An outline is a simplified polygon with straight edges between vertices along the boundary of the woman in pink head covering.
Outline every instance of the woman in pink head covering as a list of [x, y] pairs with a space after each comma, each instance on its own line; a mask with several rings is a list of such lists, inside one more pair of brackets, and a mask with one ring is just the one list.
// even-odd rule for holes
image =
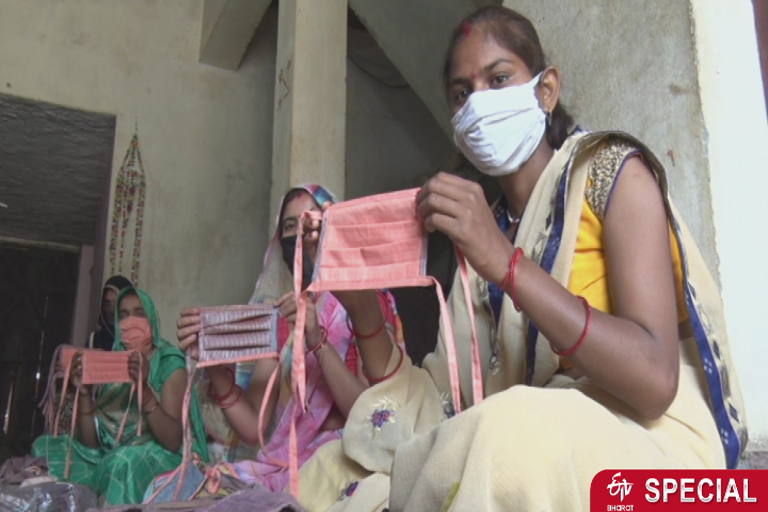
[[[230, 436], [227, 457], [231, 463], [242, 451], [235, 449], [241, 440], [251, 446], [258, 444], [259, 411], [263, 400], [268, 400], [263, 424], [268, 426], [266, 444], [259, 449], [254, 460], [242, 460], [232, 465], [224, 464], [220, 468], [249, 483], [258, 482], [272, 490], [282, 491], [288, 483], [289, 439], [294, 400], [290, 379], [292, 362], [293, 330], [296, 312], [293, 288], [293, 265], [299, 221], [304, 211], [321, 209], [336, 202], [333, 195], [318, 184], [306, 184], [292, 189], [284, 196], [280, 206], [276, 230], [265, 255], [263, 269], [249, 303], [275, 303], [281, 311], [279, 339], [280, 360], [263, 360], [238, 366], [236, 373], [224, 366], [207, 369], [212, 401], [220, 407], [235, 436]], [[319, 447], [331, 440], [340, 439], [347, 415], [358, 396], [369, 386], [362, 373], [345, 309], [330, 292], [321, 292], [313, 295], [308, 307], [305, 341], [306, 345], [307, 405], [306, 412], [297, 412], [296, 429], [298, 437], [298, 465], [303, 465]], [[180, 347], [197, 357], [197, 335], [201, 328], [197, 309], [191, 308], [183, 311], [178, 323]], [[382, 309], [387, 313], [382, 329], [386, 328], [394, 339], [402, 341], [401, 328], [393, 297], [386, 291], [379, 294]], [[305, 288], [311, 281], [317, 246], [315, 241], [304, 244], [303, 284]], [[268, 380], [279, 363], [280, 367], [279, 383], [269, 396], [265, 396]]]

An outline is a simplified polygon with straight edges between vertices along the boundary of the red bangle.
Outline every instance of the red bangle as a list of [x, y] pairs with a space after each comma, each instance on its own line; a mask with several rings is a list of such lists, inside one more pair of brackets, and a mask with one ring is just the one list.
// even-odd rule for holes
[[369, 376], [363, 366], [363, 374], [366, 379], [372, 384], [376, 384], [380, 383], [389, 379], [397, 373], [401, 368], [403, 364], [405, 354], [404, 354], [403, 350], [397, 343], [396, 346], [400, 352], [400, 360], [396, 368], [390, 373], [379, 378], [374, 378]]
[[562, 357], [568, 357], [578, 350], [585, 340], [590, 330], [592, 318], [592, 308], [587, 299], [581, 296], [576, 296], [584, 305], [586, 312], [586, 320], [584, 329], [578, 341], [570, 348], [566, 350], [560, 350], [554, 347], [552, 347], [553, 352]]
[[219, 396], [214, 392], [212, 382], [209, 385], [209, 393], [214, 400], [217, 404], [227, 399], [231, 396], [235, 389], [236, 385], [236, 380], [233, 371], [229, 368], [225, 368], [232, 378], [232, 383], [230, 388], [228, 392], [223, 396]]
[[146, 416], [152, 413], [160, 404], [159, 400], [158, 402], [157, 400], [153, 407], [149, 410], [148, 411], [144, 408], [146, 407], [142, 407], [142, 410]]
[[311, 349], [306, 351], [308, 355], [309, 354], [316, 354], [320, 350], [327, 340], [327, 335], [328, 335], [327, 331], [324, 327], [320, 326], [321, 334], [321, 338], [319, 342]]
[[[385, 329], [387, 322], [387, 318], [389, 310], [389, 307], [385, 296], [385, 311], [382, 312], [383, 316], [383, 321], [381, 325], [371, 334], [367, 335], [361, 335], [355, 331], [351, 323], [349, 316], [347, 316], [347, 326], [353, 337], [357, 339], [358, 341], [371, 339], [377, 336]], [[379, 296], [384, 294], [382, 292], [378, 291]]]
[[510, 261], [509, 277], [510, 287], [510, 293], [514, 307], [517, 312], [522, 311], [518, 304], [516, 293], [515, 282], [516, 268], [518, 263], [523, 255], [522, 248], [516, 248]]
[[141, 405], [142, 405], [142, 408], [145, 408], [147, 404], [151, 401], [154, 396], [154, 395], [151, 391], [147, 393], [146, 394], [146, 398]]
[[217, 400], [217, 404], [222, 410], [230, 408], [240, 402], [244, 395], [243, 389], [239, 387], [241, 386], [236, 385], [234, 386], [238, 391], [238, 396], [231, 402], [227, 404], [223, 404]]
[[502, 292], [506, 292], [507, 289], [510, 283], [512, 262], [516, 253], [517, 249], [514, 250], [509, 262], [509, 267], [506, 272], [502, 281], [498, 285]]
[[516, 267], [523, 254], [522, 248], [516, 247], [510, 259], [508, 271], [499, 286], [502, 291], [505, 292], [509, 290], [513, 303], [514, 307], [517, 312], [522, 311], [518, 305], [515, 287], [515, 279]]

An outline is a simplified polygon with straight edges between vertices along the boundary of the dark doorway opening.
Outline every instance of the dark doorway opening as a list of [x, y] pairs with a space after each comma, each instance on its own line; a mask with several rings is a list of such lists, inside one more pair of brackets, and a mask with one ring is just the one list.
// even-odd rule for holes
[[114, 148], [115, 116], [79, 110], [33, 100], [0, 94], [0, 229], [0, 460], [28, 452], [31, 442], [43, 432], [44, 420], [37, 406], [45, 391], [50, 363], [55, 348], [62, 343], [83, 344], [88, 330], [93, 329], [98, 311], [106, 234], [109, 190]]
[[32, 441], [43, 432], [43, 417], [37, 406], [45, 391], [52, 354], [59, 344], [69, 342], [78, 277], [79, 253], [32, 246], [0, 245], [0, 347], [0, 415], [2, 419], [3, 453], [0, 460], [28, 452]]

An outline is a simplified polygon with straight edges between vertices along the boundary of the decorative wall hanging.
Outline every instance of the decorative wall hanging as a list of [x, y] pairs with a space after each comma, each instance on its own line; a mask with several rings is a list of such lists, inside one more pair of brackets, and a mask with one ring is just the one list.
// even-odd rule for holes
[[[139, 282], [140, 259], [146, 186], [146, 178], [140, 152], [137, 132], [135, 132], [116, 179], [110, 241], [109, 246], [111, 271], [111, 275], [122, 274], [125, 261], [124, 256], [127, 252], [132, 252], [130, 267], [130, 279], [134, 286], [138, 286]], [[133, 248], [126, 251], [126, 238], [130, 233], [129, 226], [133, 221]]]

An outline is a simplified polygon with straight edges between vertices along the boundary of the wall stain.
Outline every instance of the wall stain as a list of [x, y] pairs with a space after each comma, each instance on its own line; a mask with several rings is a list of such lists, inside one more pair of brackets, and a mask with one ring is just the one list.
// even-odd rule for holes
[[673, 83], [669, 83], [669, 89], [673, 96], [678, 96], [688, 94], [692, 93], [691, 92], [690, 88], [683, 87]]
[[278, 78], [279, 83], [285, 88], [285, 90], [278, 100], [278, 104], [277, 111], [280, 111], [284, 100], [287, 98], [290, 93], [290, 88], [286, 78], [284, 76], [284, 71], [286, 72], [290, 70], [293, 61], [289, 58], [286, 68], [280, 70]]

